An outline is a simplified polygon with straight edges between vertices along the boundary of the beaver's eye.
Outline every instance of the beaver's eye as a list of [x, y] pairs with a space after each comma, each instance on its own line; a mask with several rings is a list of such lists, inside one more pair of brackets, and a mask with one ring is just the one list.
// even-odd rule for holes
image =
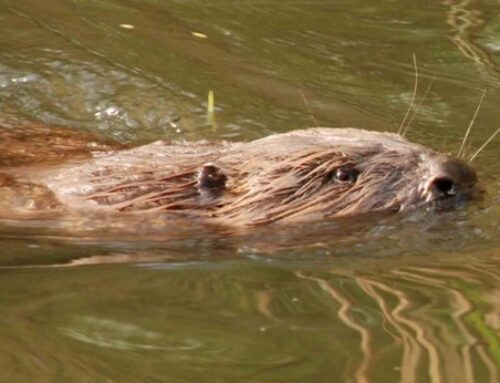
[[352, 182], [356, 181], [358, 174], [358, 173], [355, 169], [351, 168], [347, 168], [343, 167], [345, 168], [338, 168], [333, 172], [332, 177], [334, 181], [337, 181], [343, 183]]

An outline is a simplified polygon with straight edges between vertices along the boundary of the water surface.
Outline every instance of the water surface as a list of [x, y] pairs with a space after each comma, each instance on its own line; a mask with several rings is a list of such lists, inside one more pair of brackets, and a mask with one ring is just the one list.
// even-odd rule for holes
[[[187, 223], [171, 229], [165, 221], [62, 221], [0, 222], [0, 311], [0, 380], [11, 382], [236, 382], [500, 382], [500, 216], [499, 139], [495, 140], [473, 161], [489, 194], [483, 202], [440, 214], [421, 211], [395, 217], [377, 217], [243, 231]], [[500, 3], [493, 1], [295, 1], [57, 0], [0, 0], [0, 109], [2, 116], [63, 126], [76, 133], [96, 135], [99, 142], [115, 140], [130, 145], [161, 139], [247, 140], [309, 126], [352, 126], [376, 130], [397, 131], [412, 98], [415, 74], [413, 54], [418, 63], [418, 109], [407, 135], [410, 139], [442, 151], [456, 153], [482, 95], [486, 91], [466, 153], [471, 154], [498, 128], [500, 93]], [[215, 91], [215, 120], [206, 118], [208, 90]], [[4, 138], [0, 150], [12, 149]]]

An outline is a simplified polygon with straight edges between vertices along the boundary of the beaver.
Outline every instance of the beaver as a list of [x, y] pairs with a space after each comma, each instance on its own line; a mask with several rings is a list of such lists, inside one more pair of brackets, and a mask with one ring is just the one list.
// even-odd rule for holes
[[[19, 197], [19, 189], [31, 190], [30, 197], [23, 200], [25, 210], [66, 211], [99, 211], [120, 214], [151, 214], [161, 212], [174, 212], [192, 215], [211, 221], [231, 225], [253, 226], [280, 222], [284, 223], [309, 221], [350, 216], [378, 211], [403, 211], [422, 206], [432, 207], [453, 205], [457, 202], [474, 198], [481, 194], [475, 170], [464, 161], [411, 142], [398, 134], [350, 128], [312, 128], [280, 134], [276, 134], [247, 143], [213, 142], [204, 141], [171, 143], [160, 141], [130, 149], [104, 151], [89, 159], [81, 159], [53, 165], [18, 167], [8, 173], [3, 186], [21, 185], [12, 193]], [[35, 200], [46, 201], [37, 204]]]

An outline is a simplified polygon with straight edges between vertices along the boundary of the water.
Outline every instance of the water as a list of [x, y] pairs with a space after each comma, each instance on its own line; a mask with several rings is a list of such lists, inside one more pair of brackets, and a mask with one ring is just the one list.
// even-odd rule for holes
[[[484, 202], [441, 214], [418, 212], [405, 215], [245, 231], [187, 224], [173, 229], [159, 222], [102, 221], [64, 222], [47, 220], [0, 222], [0, 312], [0, 382], [79, 382], [319, 382], [500, 382], [500, 215], [499, 142], [497, 138], [474, 162], [489, 195]], [[159, 139], [213, 139], [246, 140], [314, 125], [361, 127], [376, 130], [397, 130], [412, 97], [414, 81], [413, 53], [418, 60], [419, 109], [407, 135], [413, 140], [443, 151], [456, 153], [483, 91], [487, 92], [473, 128], [470, 154], [494, 132], [500, 119], [499, 30], [499, 2], [447, 1], [426, 3], [406, 1], [225, 1], [127, 0], [73, 1], [0, 0], [0, 112], [63, 127], [132, 145]], [[208, 90], [215, 91], [215, 122], [206, 120]], [[5, 139], [0, 145], [5, 153], [12, 149]]]

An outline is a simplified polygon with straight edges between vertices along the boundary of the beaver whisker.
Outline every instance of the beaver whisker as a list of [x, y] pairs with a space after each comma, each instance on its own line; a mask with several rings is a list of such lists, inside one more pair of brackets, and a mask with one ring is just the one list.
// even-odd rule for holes
[[485, 143], [472, 155], [470, 157], [467, 162], [470, 163], [481, 153], [484, 149], [496, 136], [500, 131], [500, 127], [489, 137], [491, 138], [487, 139]]
[[457, 154], [457, 158], [461, 158], [465, 157], [465, 153], [463, 151], [465, 148], [466, 142], [469, 136], [469, 134], [476, 119], [479, 111], [483, 102], [484, 98], [486, 94], [486, 90], [483, 90], [480, 100], [477, 106], [473, 116], [465, 133], [462, 141], [461, 145]]
[[418, 73], [417, 62], [415, 53], [413, 53], [413, 60], [415, 77], [413, 93], [412, 98], [408, 107], [405, 115], [403, 119], [397, 132], [397, 134], [404, 137], [404, 134], [401, 134], [406, 130], [405, 128], [405, 124], [407, 119], [414, 104], [415, 99], [416, 97], [418, 86]]
[[313, 121], [315, 127], [319, 127], [318, 121], [317, 120], [311, 110], [310, 105], [305, 95], [304, 91], [300, 88], [299, 89], [305, 105], [308, 110], [309, 114], [311, 117]]
[[419, 102], [416, 107], [415, 107], [411, 117], [408, 122], [407, 125], [403, 131], [401, 135], [404, 137], [406, 134], [412, 123], [418, 114], [418, 112], [423, 104], [427, 96], [427, 95], [431, 89], [436, 78], [432, 78]]

